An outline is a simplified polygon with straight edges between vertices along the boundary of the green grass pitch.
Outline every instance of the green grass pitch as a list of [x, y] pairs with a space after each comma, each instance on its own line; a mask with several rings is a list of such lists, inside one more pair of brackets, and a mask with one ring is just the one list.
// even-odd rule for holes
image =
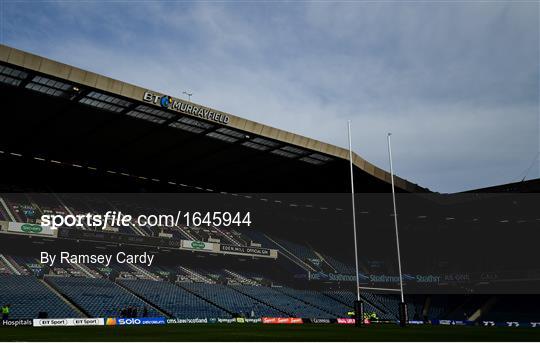
[[180, 324], [178, 325], [148, 326], [84, 327], [16, 327], [0, 327], [0, 341], [540, 341], [540, 329], [536, 328], [461, 327], [455, 326], [412, 326], [401, 328], [395, 325], [372, 325], [368, 327], [357, 328], [353, 326], [332, 324], [276, 325], [252, 324]]

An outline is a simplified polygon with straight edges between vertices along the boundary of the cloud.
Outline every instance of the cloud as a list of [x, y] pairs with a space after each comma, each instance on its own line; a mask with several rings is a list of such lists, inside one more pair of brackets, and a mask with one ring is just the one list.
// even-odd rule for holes
[[[386, 132], [393, 131], [396, 171], [400, 176], [438, 191], [456, 191], [518, 180], [539, 150], [539, 33], [538, 2], [421, 3], [324, 2], [302, 3], [239, 3], [138, 2], [134, 4], [97, 2], [17, 3], [5, 2], [4, 7], [4, 38], [6, 44], [152, 89], [179, 96], [183, 90], [192, 90], [194, 101], [250, 119], [346, 147], [346, 119], [353, 120], [355, 151], [377, 165], [387, 169]], [[539, 176], [540, 168], [534, 167], [529, 176]]]

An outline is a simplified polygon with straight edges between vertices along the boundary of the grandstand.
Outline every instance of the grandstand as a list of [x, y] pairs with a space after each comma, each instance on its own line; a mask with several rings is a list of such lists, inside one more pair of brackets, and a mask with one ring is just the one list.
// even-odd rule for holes
[[[172, 98], [176, 103], [216, 114], [221, 118], [228, 118], [226, 122], [203, 118], [197, 114], [184, 112], [149, 101], [148, 97], [162, 94], [1, 45], [0, 50], [0, 84], [2, 88], [2, 103], [7, 113], [17, 111], [18, 116], [4, 116], [3, 127], [19, 128], [34, 134], [34, 139], [41, 141], [38, 148], [31, 142], [16, 140], [17, 130], [5, 132], [0, 138], [4, 158], [9, 158], [15, 172], [9, 175], [13, 187], [28, 185], [29, 181], [38, 189], [53, 188], [57, 191], [83, 191], [87, 190], [120, 191], [144, 190], [149, 191], [229, 191], [232, 187], [234, 192], [345, 192], [349, 190], [348, 183], [342, 176], [348, 165], [348, 151], [335, 146], [257, 123], [180, 99]], [[390, 174], [354, 154], [355, 176], [366, 192], [386, 192]], [[421, 187], [396, 177], [396, 186], [403, 191], [426, 191]], [[64, 175], [74, 175], [88, 179], [85, 184], [70, 182]], [[24, 171], [38, 168], [43, 172], [30, 178]], [[220, 177], [208, 177], [218, 168]], [[23, 101], [37, 106], [18, 106]], [[77, 118], [70, 117], [70, 113], [77, 113]], [[315, 173], [317, 177], [303, 177]], [[69, 149], [64, 145], [70, 141]], [[326, 182], [318, 182], [322, 177]]]
[[104, 317], [111, 317], [120, 316], [121, 309], [131, 307], [135, 307], [140, 310], [146, 307], [150, 316], [158, 316], [163, 314], [141, 299], [128, 292], [118, 285], [107, 279], [99, 278], [65, 277], [46, 277], [45, 280], [48, 283], [56, 290], [84, 312], [89, 318]]
[[[339, 318], [351, 311], [356, 296], [351, 289], [351, 283], [335, 280], [328, 290], [328, 281], [320, 282], [310, 276], [328, 273], [335, 275], [349, 275], [354, 281], [354, 268], [325, 252], [321, 252], [308, 245], [263, 233], [257, 230], [233, 230], [226, 228], [200, 228], [196, 231], [189, 226], [182, 226], [184, 235], [176, 239], [197, 237], [203, 241], [222, 242], [232, 245], [254, 244], [279, 251], [280, 257], [275, 261], [260, 259], [239, 263], [236, 259], [227, 260], [226, 255], [220, 258], [211, 256], [199, 261], [205, 254], [199, 253], [189, 259], [183, 252], [181, 264], [174, 263], [175, 257], [163, 252], [163, 263], [151, 267], [132, 264], [89, 265], [73, 263], [58, 263], [53, 267], [43, 266], [32, 252], [24, 235], [0, 235], [7, 247], [0, 256], [0, 270], [7, 283], [15, 277], [25, 277], [42, 286], [42, 292], [51, 292], [47, 297], [65, 303], [64, 307], [80, 316], [93, 317], [106, 317], [118, 315], [122, 308], [134, 307], [141, 311], [146, 308], [148, 314], [179, 318], [219, 317], [223, 318], [295, 316], [313, 318]], [[475, 316], [479, 318], [503, 318], [510, 298], [492, 295], [420, 295], [408, 294], [408, 316], [413, 320], [429, 320], [444, 319], [463, 320]], [[20, 220], [36, 224], [31, 218], [21, 219], [21, 210], [36, 217], [53, 210], [58, 213], [96, 211], [107, 211], [111, 209], [105, 200], [88, 202], [82, 196], [72, 202], [72, 197], [58, 194], [55, 199], [47, 199], [47, 204], [39, 195], [29, 194], [21, 195], [1, 194], [0, 203], [8, 219], [18, 213]], [[397, 320], [399, 298], [395, 295], [361, 292], [365, 310], [384, 320]], [[58, 235], [64, 237], [53, 244], [50, 238], [43, 240], [38, 236], [32, 237], [32, 241], [62, 249], [63, 245], [71, 245], [70, 238], [85, 238], [74, 236], [73, 229], [59, 228]], [[121, 237], [159, 237], [163, 231], [150, 228], [146, 231], [130, 229], [131, 225], [122, 230], [114, 230], [109, 234]], [[47, 312], [50, 317], [53, 302], [25, 304], [12, 299], [21, 313]], [[200, 231], [214, 234], [201, 237]], [[531, 312], [524, 317], [535, 318]], [[474, 314], [481, 309], [486, 313]], [[127, 205], [123, 210], [132, 211]], [[0, 233], [6, 233], [6, 225]], [[220, 267], [214, 264], [219, 259]], [[88, 241], [89, 245], [100, 246]], [[363, 269], [361, 273], [370, 273]]]
[[230, 313], [224, 309], [216, 306], [208, 301], [176, 285], [170, 283], [150, 280], [121, 280], [119, 283], [136, 294], [154, 304], [170, 316], [177, 318], [203, 318], [218, 317], [225, 318], [230, 317]]
[[[38, 318], [118, 317], [124, 308], [136, 308], [139, 314], [172, 318], [242, 318], [283, 317], [326, 319], [347, 318], [357, 294], [349, 208], [348, 152], [341, 148], [274, 128], [47, 59], [2, 45], [0, 49], [0, 98], [5, 109], [0, 137], [0, 159], [3, 163], [0, 202], [0, 302], [13, 304], [12, 318]], [[395, 180], [399, 196], [408, 196], [400, 209], [407, 265], [406, 295], [409, 319], [427, 322], [435, 320], [538, 320], [538, 258], [535, 239], [522, 239], [538, 236], [534, 201], [498, 196], [483, 197], [468, 193], [462, 198], [437, 194], [399, 177]], [[396, 271], [393, 241], [388, 231], [390, 174], [353, 154], [353, 174], [360, 186], [356, 191], [375, 197], [357, 199], [361, 205], [358, 222], [362, 225], [360, 272], [362, 287], [396, 287]], [[182, 205], [184, 209], [246, 209], [256, 214], [253, 227], [228, 227], [224, 225], [194, 225], [183, 221], [171, 226], [130, 223], [99, 228], [89, 226], [48, 228], [41, 227], [41, 215], [96, 214], [114, 211], [135, 214], [165, 211]], [[91, 264], [63, 262], [50, 266], [40, 263], [37, 250], [115, 253], [120, 250], [154, 253], [157, 262], [151, 266], [132, 263]], [[375, 313], [380, 320], [397, 321], [399, 298], [395, 293], [361, 291], [365, 311]], [[508, 223], [519, 225], [520, 235], [508, 237]], [[515, 245], [523, 248], [510, 256], [499, 253]], [[518, 285], [527, 296], [512, 295]], [[130, 193], [116, 197], [96, 192]], [[524, 312], [519, 315], [511, 303], [516, 302]], [[509, 188], [522, 191], [527, 185], [521, 184]], [[488, 233], [491, 247], [484, 245]], [[19, 139], [22, 133], [33, 139]], [[30, 231], [21, 229], [31, 223]]]
[[41, 312], [47, 312], [47, 315], [53, 318], [74, 318], [81, 317], [81, 314], [67, 303], [51, 289], [41, 280], [29, 275], [4, 275], [0, 275], [0, 302], [3, 304], [11, 304], [13, 310], [10, 318], [17, 319], [39, 318]]

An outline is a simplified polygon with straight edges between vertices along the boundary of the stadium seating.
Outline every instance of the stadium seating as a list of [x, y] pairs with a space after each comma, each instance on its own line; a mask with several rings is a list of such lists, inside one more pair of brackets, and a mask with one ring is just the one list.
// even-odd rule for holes
[[178, 286], [164, 281], [138, 280], [121, 280], [118, 282], [139, 296], [163, 310], [170, 315], [179, 318], [194, 318], [217, 317], [227, 318], [231, 315], [223, 310], [198, 297]]
[[300, 263], [298, 262], [299, 258], [288, 253], [282, 249], [275, 243], [268, 238], [261, 232], [254, 230], [247, 231], [243, 231], [244, 235], [249, 236], [252, 241], [260, 244], [264, 247], [278, 250], [280, 255], [284, 257], [280, 262], [282, 268], [286, 270], [288, 274], [295, 275], [303, 275], [306, 279], [308, 276], [309, 271], [315, 272], [316, 270], [309, 266], [304, 263], [306, 262]]
[[7, 261], [11, 263], [11, 264], [18, 272], [19, 273], [23, 275], [29, 275], [33, 274], [31, 269], [30, 266], [34, 264], [37, 264], [38, 261], [34, 258], [26, 257], [27, 256], [11, 255], [5, 255]]
[[293, 298], [294, 298], [311, 305], [322, 310], [326, 312], [334, 317], [342, 317], [346, 316], [347, 312], [352, 311], [352, 306], [347, 306], [340, 302], [339, 302], [332, 298], [326, 296], [322, 293], [310, 290], [297, 290], [286, 287], [281, 287], [277, 289]]
[[[344, 304], [349, 305], [347, 306], [352, 307], [354, 302], [358, 297], [352, 292], [348, 291], [326, 291], [322, 293], [330, 297], [339, 301]], [[367, 300], [362, 298], [364, 305], [364, 311], [370, 313], [374, 312], [380, 319], [395, 320], [395, 315], [382, 310], [382, 309], [373, 305]]]
[[3, 198], [10, 212], [18, 222], [24, 222], [35, 223], [37, 218], [39, 218], [41, 215], [40, 211], [30, 204], [25, 194], [12, 193], [4, 196]]
[[0, 256], [0, 274], [13, 274], [12, 270], [10, 268], [7, 264], [7, 263], [2, 260], [2, 257], [4, 256]]
[[275, 249], [277, 248], [277, 245], [268, 239], [263, 233], [256, 230], [243, 230], [242, 233], [246, 238], [247, 236], [249, 240], [260, 244], [264, 247]]
[[459, 320], [463, 320], [467, 319], [491, 297], [488, 295], [483, 295], [479, 294], [477, 295], [466, 295], [460, 298], [461, 302], [459, 306], [455, 307], [449, 311], [444, 315], [445, 319]]
[[246, 276], [242, 275], [238, 272], [226, 269], [220, 269], [214, 268], [208, 269], [196, 268], [192, 270], [200, 275], [212, 280], [212, 282], [206, 282], [203, 280], [194, 282], [217, 283], [223, 283], [231, 285], [236, 284], [243, 284], [254, 285], [256, 286], [260, 284], [257, 281], [253, 280]]
[[[400, 299], [399, 295], [393, 294], [383, 294], [363, 293], [363, 297], [364, 297], [375, 304], [377, 304], [382, 308], [386, 310], [386, 312], [394, 316], [396, 320], [398, 319]], [[406, 295], [405, 300], [407, 304], [407, 314], [409, 320], [424, 320], [423, 311], [426, 300], [426, 296], [420, 295]], [[428, 317], [432, 319], [439, 319], [439, 317]], [[435, 316], [435, 312], [433, 312], [433, 316]]]
[[118, 274], [118, 277], [122, 279], [157, 279], [159, 276], [154, 275], [149, 271], [140, 266], [137, 266], [129, 264], [122, 264], [115, 262], [117, 261], [112, 261], [108, 267]]
[[0, 304], [11, 304], [11, 308], [10, 319], [29, 319], [38, 317], [39, 312], [43, 311], [47, 312], [49, 318], [72, 318], [81, 317], [80, 314], [67, 304], [41, 281], [34, 276], [24, 275], [0, 275]]
[[278, 243], [291, 253], [303, 261], [316, 260], [321, 260], [312, 250], [305, 246], [284, 240], [280, 239], [274, 239]]
[[[42, 214], [60, 214], [64, 215], [70, 212], [77, 215], [84, 215], [88, 213], [97, 214], [102, 214], [108, 211], [123, 211], [123, 213], [133, 213], [133, 210], [128, 207], [120, 208], [111, 207], [111, 205], [93, 198], [92, 201], [75, 198], [64, 199], [67, 204], [60, 203], [59, 200], [44, 194], [35, 195], [29, 194], [10, 194], [4, 198], [7, 209], [0, 205], [0, 220], [7, 220], [9, 217], [6, 211], [9, 211], [18, 222], [30, 222], [34, 223]], [[133, 235], [152, 236], [158, 236], [160, 232], [172, 234], [174, 239], [181, 239], [207, 241], [211, 238], [221, 241], [221, 243], [235, 245], [245, 245], [249, 244], [250, 238], [245, 235], [241, 232], [236, 230], [230, 230], [219, 227], [190, 227], [183, 225], [177, 226], [170, 228], [128, 225], [115, 227], [118, 233]], [[97, 230], [101, 230], [101, 228], [86, 227], [83, 229]]]
[[[259, 285], [268, 285], [272, 284], [272, 280], [268, 279], [260, 272], [246, 271], [242, 271], [240, 272], [242, 276], [248, 278]], [[237, 272], [236, 270], [233, 272]]]
[[131, 306], [137, 308], [140, 315], [143, 308], [147, 307], [149, 315], [154, 316], [159, 315], [160, 313], [137, 297], [123, 288], [109, 280], [105, 279], [100, 279], [76, 277], [67, 277], [47, 276], [46, 280], [56, 289], [90, 316], [93, 317], [99, 317], [118, 316], [121, 309]]
[[[229, 284], [241, 284], [252, 285], [256, 286], [261, 285], [261, 282], [256, 280], [249, 277], [250, 274], [240, 274], [239, 272], [233, 271], [226, 269], [224, 269], [224, 276], [228, 281]], [[261, 280], [261, 278], [258, 279]]]
[[[253, 310], [255, 316], [281, 316], [286, 315], [306, 317], [329, 318], [344, 316], [351, 308], [356, 295], [347, 291], [327, 291], [299, 290], [286, 287], [266, 287], [270, 285], [290, 285], [291, 278], [306, 279], [310, 272], [333, 272], [352, 275], [355, 268], [329, 255], [319, 253], [304, 245], [268, 236], [253, 230], [231, 230], [214, 227], [193, 228], [185, 226], [165, 228], [121, 226], [117, 228], [122, 233], [131, 235], [158, 236], [160, 232], [172, 233], [173, 238], [202, 240], [215, 239], [225, 244], [244, 245], [256, 242], [267, 248], [278, 249], [280, 258], [275, 262], [275, 269], [283, 272], [283, 279], [276, 273], [264, 273], [242, 272], [206, 263], [191, 265], [160, 266], [146, 267], [112, 263], [109, 267], [66, 264], [58, 263], [50, 270], [39, 264], [35, 257], [3, 253], [0, 257], [0, 289], [8, 287], [16, 279], [1, 279], [5, 277], [24, 277], [36, 291], [45, 294], [43, 302], [37, 302], [35, 307], [23, 302], [8, 291], [2, 301], [17, 303], [18, 313], [13, 311], [13, 316], [23, 317], [29, 313], [35, 313], [37, 308], [59, 315], [64, 312], [59, 304], [57, 313], [54, 308], [59, 300], [67, 312], [77, 312], [34, 276], [48, 273], [45, 280], [89, 316], [115, 316], [122, 307], [135, 306], [140, 310], [147, 305], [150, 315], [159, 314], [159, 310], [176, 317], [228, 317], [238, 314], [249, 316]], [[406, 295], [409, 319], [467, 319], [487, 302], [492, 296], [479, 294], [466, 296], [429, 295], [410, 295]], [[21, 222], [35, 222], [41, 213], [104, 213], [112, 208], [108, 205], [100, 202], [70, 204], [56, 203], [57, 199], [30, 195], [14, 194], [1, 199], [5, 202], [0, 205], [0, 220], [12, 217]], [[525, 312], [521, 314], [513, 311], [512, 301], [505, 297], [500, 297], [494, 306], [482, 313], [479, 320], [526, 320], [537, 317], [534, 312], [536, 307], [525, 301], [518, 306]], [[366, 312], [375, 312], [382, 319], [397, 320], [400, 300], [396, 294], [375, 294], [362, 292]], [[107, 279], [111, 274], [104, 269], [112, 271], [118, 285]], [[169, 283], [165, 279], [178, 281], [178, 285]], [[144, 300], [157, 307], [148, 306]]]
[[291, 297], [277, 290], [278, 288], [243, 285], [236, 285], [231, 287], [261, 302], [264, 302], [273, 306], [281, 311], [286, 313], [289, 315], [299, 317], [324, 318], [332, 318], [336, 317], [318, 308]]
[[[284, 313], [261, 302], [234, 290], [226, 285], [197, 283], [185, 283], [180, 286], [199, 296], [223, 308], [232, 313], [249, 317], [253, 310], [255, 317], [268, 316], [283, 316]], [[266, 287], [256, 287], [261, 289]]]
[[386, 295], [378, 295], [378, 294], [363, 292], [362, 296], [369, 302], [384, 310], [387, 314], [393, 317], [393, 319], [398, 319], [399, 307], [399, 300], [396, 298], [389, 297]]
[[[426, 300], [426, 296], [422, 295], [408, 295], [406, 297], [407, 307], [407, 311], [409, 320], [423, 320], [423, 310]], [[400, 299], [397, 299], [398, 304], [399, 303]]]
[[323, 255], [325, 260], [329, 264], [334, 268], [335, 268], [338, 273], [352, 275], [356, 275], [356, 272], [354, 268], [332, 257], [327, 255]]
[[[129, 265], [120, 265], [113, 262], [109, 268], [118, 276], [117, 284], [104, 277], [102, 269], [94, 266], [59, 264], [49, 270], [43, 282], [34, 277], [43, 268], [34, 257], [6, 254], [0, 254], [0, 301], [14, 304], [13, 318], [33, 317], [40, 311], [49, 312], [49, 316], [81, 316], [75, 309], [67, 304], [47, 286], [50, 285], [88, 316], [116, 316], [121, 308], [135, 306], [142, 315], [142, 308], [147, 307], [150, 315], [159, 315], [160, 311], [168, 315], [180, 318], [250, 316], [252, 309], [255, 316], [292, 316], [322, 318], [333, 318], [345, 316], [351, 309], [356, 296], [351, 291], [335, 290], [326, 291], [300, 290], [282, 286], [267, 287], [276, 283], [260, 272], [237, 271], [226, 268], [213, 267], [155, 266], [138, 270]], [[406, 297], [409, 319], [419, 320], [428, 319], [449, 319], [460, 320], [467, 319], [493, 297], [489, 295], [408, 295]], [[479, 320], [534, 320], [538, 303], [531, 303], [529, 297], [523, 299], [500, 296], [493, 307], [480, 314]], [[395, 294], [378, 294], [362, 292], [365, 312], [375, 312], [380, 319], [397, 320], [400, 298]], [[31, 297], [23, 296], [18, 284], [30, 285]], [[523, 313], [512, 311], [517, 300]], [[165, 281], [170, 279], [182, 282], [175, 284]], [[81, 276], [93, 276], [99, 278], [90, 278]], [[25, 299], [34, 299], [30, 303]]]
[[429, 296], [429, 301], [428, 305], [426, 309], [427, 311], [426, 315], [428, 319], [448, 319], [446, 314], [460, 305], [464, 298], [462, 295], [435, 295], [433, 296]]
[[[487, 320], [504, 322], [507, 321], [521, 321], [525, 322], [532, 321], [540, 322], [540, 296], [527, 294], [529, 295], [504, 295], [496, 296], [494, 300], [495, 300], [493, 307], [486, 314], [481, 316], [480, 320]], [[515, 310], [519, 307], [519, 311]]]

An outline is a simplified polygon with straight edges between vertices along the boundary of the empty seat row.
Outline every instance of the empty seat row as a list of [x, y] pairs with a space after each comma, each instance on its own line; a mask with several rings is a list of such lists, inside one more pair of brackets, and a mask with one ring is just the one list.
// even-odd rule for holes
[[149, 316], [156, 316], [161, 313], [134, 295], [108, 279], [100, 279], [77, 277], [63, 277], [53, 276], [51, 277], [46, 277], [47, 281], [57, 289], [62, 294], [85, 312], [92, 317], [102, 317], [119, 316], [120, 312], [123, 308], [132, 307], [136, 308], [139, 314], [143, 312], [146, 306]]
[[65, 302], [42, 282], [33, 276], [27, 275], [0, 275], [0, 304], [11, 304], [10, 319], [28, 319], [37, 318], [40, 312], [47, 312], [48, 318], [72, 318], [81, 317], [80, 313], [75, 310]]
[[174, 284], [163, 281], [141, 280], [121, 280], [118, 282], [134, 293], [163, 310], [170, 315], [179, 318], [198, 318], [217, 317], [226, 318], [231, 317], [229, 313], [196, 296], [184, 289]]
[[246, 285], [235, 285], [231, 287], [260, 301], [270, 304], [281, 311], [286, 313], [291, 316], [297, 317], [318, 318], [333, 318], [334, 316], [318, 308], [284, 294], [273, 287], [252, 286]]
[[[284, 313], [273, 308], [261, 302], [243, 294], [226, 285], [218, 284], [192, 283], [186, 283], [181, 285], [184, 288], [226, 309], [231, 313], [249, 317], [252, 313], [255, 317], [270, 316], [275, 317], [284, 315]], [[266, 287], [257, 287], [262, 288]]]

